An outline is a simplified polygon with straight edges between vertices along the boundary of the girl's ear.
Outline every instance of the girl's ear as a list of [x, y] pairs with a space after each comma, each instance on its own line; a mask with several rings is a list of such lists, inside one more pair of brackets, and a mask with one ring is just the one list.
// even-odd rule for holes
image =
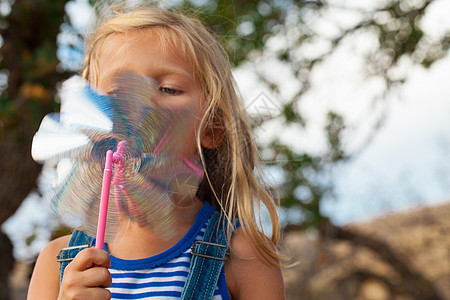
[[224, 128], [216, 127], [208, 127], [203, 130], [203, 131], [201, 139], [201, 146], [204, 148], [213, 149], [218, 147], [224, 137], [225, 133], [225, 129]]

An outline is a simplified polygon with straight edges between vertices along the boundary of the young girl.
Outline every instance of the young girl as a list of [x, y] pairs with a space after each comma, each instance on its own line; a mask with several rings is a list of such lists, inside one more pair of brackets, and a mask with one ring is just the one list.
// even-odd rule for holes
[[[249, 124], [238, 95], [228, 61], [221, 46], [198, 20], [151, 6], [132, 7], [126, 3], [109, 11], [87, 41], [85, 63], [82, 76], [105, 93], [112, 92], [114, 75], [124, 70], [154, 78], [157, 82], [161, 93], [157, 104], [173, 108], [188, 107], [198, 116], [198, 121], [187, 136], [185, 149], [200, 156], [204, 165], [205, 175], [197, 193], [188, 207], [175, 207], [173, 214], [177, 232], [168, 239], [161, 237], [150, 228], [131, 222], [119, 227], [118, 234], [121, 238], [105, 245], [106, 251], [89, 247], [81, 250], [60, 274], [60, 264], [55, 258], [69, 243], [71, 235], [54, 240], [47, 245], [38, 258], [29, 288], [28, 299], [181, 299], [208, 299], [197, 295], [208, 288], [203, 282], [209, 281], [206, 275], [198, 275], [196, 288], [183, 292], [189, 273], [204, 272], [217, 267], [216, 262], [222, 259], [204, 258], [191, 252], [206, 233], [214, 210], [219, 210], [227, 221], [229, 250], [229, 255], [226, 260], [217, 281], [213, 287], [214, 299], [284, 299], [284, 291], [279, 262], [280, 256], [276, 249], [279, 239], [279, 226], [275, 203], [258, 182], [254, 172], [257, 162], [257, 155]], [[272, 236], [270, 240], [258, 230], [259, 210], [260, 201], [269, 210], [272, 226]], [[193, 271], [190, 262], [198, 257], [203, 265]], [[235, 218], [239, 225], [230, 237]]]

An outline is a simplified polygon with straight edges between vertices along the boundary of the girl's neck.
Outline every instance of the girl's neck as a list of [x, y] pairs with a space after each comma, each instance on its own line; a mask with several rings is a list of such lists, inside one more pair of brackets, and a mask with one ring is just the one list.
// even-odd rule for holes
[[173, 212], [174, 222], [175, 223], [173, 229], [175, 233], [168, 238], [162, 237], [151, 229], [147, 227], [143, 227], [136, 223], [125, 220], [120, 223], [118, 232], [114, 241], [107, 244], [108, 251], [112, 255], [119, 258], [129, 260], [150, 257], [165, 251], [176, 244], [189, 230], [193, 224], [197, 215], [203, 204], [200, 200], [196, 199], [192, 206], [185, 208], [175, 207]]

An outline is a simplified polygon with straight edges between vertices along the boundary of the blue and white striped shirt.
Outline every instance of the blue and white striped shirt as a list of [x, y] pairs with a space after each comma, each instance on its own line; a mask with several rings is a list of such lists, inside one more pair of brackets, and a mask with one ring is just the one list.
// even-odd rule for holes
[[[135, 260], [122, 260], [111, 255], [111, 268], [109, 269], [112, 276], [112, 284], [109, 289], [112, 294], [112, 299], [154, 299], [171, 300], [180, 299], [183, 288], [188, 275], [191, 257], [191, 247], [195, 240], [202, 240], [207, 224], [207, 222], [214, 209], [210, 204], [206, 203], [199, 212], [193, 225], [185, 236], [177, 243], [172, 247], [161, 253], [151, 257]], [[230, 299], [226, 284], [224, 271], [223, 268], [214, 295], [213, 300], [228, 300]]]

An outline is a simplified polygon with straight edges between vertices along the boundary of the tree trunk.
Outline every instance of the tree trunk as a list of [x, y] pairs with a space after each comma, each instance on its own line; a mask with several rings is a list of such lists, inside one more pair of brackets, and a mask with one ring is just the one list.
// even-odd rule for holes
[[31, 143], [31, 138], [36, 129], [36, 126], [26, 125], [19, 128], [15, 128], [6, 132], [6, 135], [0, 146], [0, 183], [0, 208], [0, 224], [7, 220], [14, 213], [31, 190], [36, 187], [36, 180], [42, 167], [33, 161], [30, 154]]
[[12, 253], [13, 247], [7, 235], [1, 232], [0, 233], [0, 291], [0, 300], [10, 300], [10, 295], [8, 285], [8, 276], [11, 270], [13, 269], [14, 261]]

